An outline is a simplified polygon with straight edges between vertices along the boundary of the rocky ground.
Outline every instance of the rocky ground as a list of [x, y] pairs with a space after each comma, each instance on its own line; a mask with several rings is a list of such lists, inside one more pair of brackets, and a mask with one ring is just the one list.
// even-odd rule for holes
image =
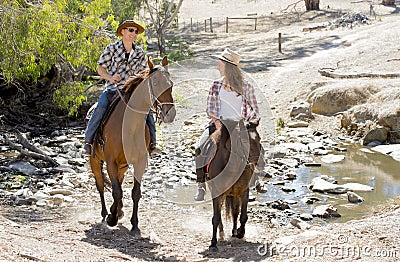
[[[350, 8], [362, 12], [369, 12], [369, 5], [365, 2], [350, 4], [346, 1], [324, 1], [323, 11], [307, 13], [278, 13], [292, 1], [282, 1], [282, 8], [262, 0], [260, 4], [269, 4], [274, 13], [259, 19], [258, 31], [241, 31], [223, 34], [181, 32], [195, 52], [194, 60], [170, 66], [174, 77], [177, 106], [177, 119], [173, 125], [161, 127], [159, 131], [160, 142], [164, 149], [164, 155], [150, 160], [143, 184], [139, 215], [142, 238], [132, 240], [129, 236], [132, 203], [130, 199], [131, 175], [127, 174], [124, 192], [125, 216], [115, 228], [110, 228], [101, 222], [99, 198], [86, 161], [80, 153], [82, 129], [61, 130], [46, 138], [34, 138], [30, 140], [47, 152], [61, 165], [54, 168], [45, 161], [34, 161], [35, 167], [20, 163], [18, 168], [32, 173], [27, 182], [12, 172], [18, 167], [2, 166], [1, 173], [13, 176], [13, 181], [0, 191], [0, 259], [7, 261], [155, 261], [254, 261], [269, 260], [310, 261], [335, 261], [339, 259], [346, 261], [396, 261], [400, 258], [399, 242], [399, 199], [393, 199], [366, 218], [339, 224], [319, 223], [307, 221], [307, 217], [284, 210], [286, 202], [277, 200], [261, 205], [254, 200], [250, 208], [245, 240], [230, 239], [229, 234], [230, 222], [225, 222], [227, 239], [219, 241], [219, 252], [208, 252], [211, 236], [211, 201], [198, 204], [192, 202], [194, 180], [192, 148], [199, 134], [198, 128], [206, 121], [204, 114], [204, 101], [210, 80], [216, 76], [215, 63], [208, 55], [221, 52], [224, 47], [231, 47], [243, 54], [244, 70], [257, 84], [262, 107], [263, 123], [260, 129], [265, 147], [274, 148], [277, 140], [282, 144], [301, 140], [286, 128], [282, 129], [281, 137], [269, 135], [276, 129], [279, 117], [286, 123], [293, 121], [289, 116], [294, 102], [305, 101], [311, 92], [321, 86], [398, 86], [398, 79], [366, 79], [340, 80], [323, 77], [317, 71], [322, 68], [335, 68], [344, 73], [381, 72], [395, 72], [399, 65], [399, 23], [397, 9], [375, 6], [378, 17], [367, 24], [348, 27], [313, 29], [338, 18], [338, 13]], [[309, 146], [306, 153], [300, 154], [301, 149], [291, 151], [274, 149], [274, 153], [267, 156], [273, 176], [289, 181], [298, 166], [312, 161], [313, 152]], [[333, 150], [339, 134], [340, 117], [315, 115], [309, 124], [308, 143], [320, 142], [326, 150]], [[276, 40], [278, 32], [283, 33], [283, 53], [277, 53]], [[177, 197], [173, 190], [178, 185], [182, 187], [190, 186]], [[2, 140], [1, 150], [15, 157], [6, 143]], [[108, 206], [111, 202], [111, 192], [106, 192]], [[315, 129], [322, 133], [323, 140], [316, 137]], [[296, 163], [281, 160], [296, 159]], [[253, 198], [259, 194], [252, 189]], [[227, 15], [235, 11], [227, 8]], [[281, 168], [275, 168], [278, 161]]]

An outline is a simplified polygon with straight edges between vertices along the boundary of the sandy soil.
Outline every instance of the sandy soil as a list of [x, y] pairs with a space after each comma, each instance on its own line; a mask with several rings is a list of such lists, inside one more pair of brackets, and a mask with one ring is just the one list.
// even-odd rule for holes
[[[129, 220], [131, 207], [130, 192], [125, 192], [125, 217], [116, 228], [109, 228], [100, 221], [100, 205], [94, 181], [72, 197], [76, 200], [63, 207], [45, 209], [29, 206], [12, 207], [5, 204], [0, 206], [0, 259], [6, 261], [152, 261], [156, 260], [175, 261], [248, 261], [275, 260], [306, 261], [335, 261], [339, 259], [346, 261], [398, 261], [400, 254], [399, 203], [387, 206], [369, 217], [341, 224], [333, 224], [322, 227], [316, 225], [307, 230], [300, 230], [291, 226], [275, 226], [250, 214], [245, 240], [227, 239], [219, 242], [219, 252], [211, 253], [207, 250], [211, 239], [211, 219], [210, 202], [194, 207], [180, 207], [153, 197], [143, 188], [144, 195], [141, 201], [139, 215], [142, 238], [133, 240], [129, 236], [130, 224]], [[198, 72], [186, 64], [184, 72], [192, 72], [187, 78], [196, 78], [200, 70], [210, 70], [209, 79], [215, 72], [212, 60], [206, 58], [211, 54], [220, 52], [226, 46], [236, 49], [243, 55], [244, 69], [255, 81], [269, 103], [272, 114], [270, 121], [274, 122], [279, 117], [287, 118], [291, 103], [305, 98], [311, 89], [328, 84], [339, 85], [345, 82], [324, 78], [318, 74], [318, 68], [331, 67], [346, 71], [364, 72], [369, 71], [397, 71], [400, 65], [399, 42], [400, 21], [395, 8], [375, 6], [379, 17], [370, 24], [351, 29], [345, 28], [307, 32], [301, 30], [336, 19], [339, 10], [352, 9], [356, 11], [369, 12], [369, 3], [363, 2], [352, 4], [348, 1], [321, 1], [321, 12], [301, 13], [299, 17], [294, 13], [283, 14], [278, 12], [294, 1], [240, 1], [236, 6], [217, 0], [218, 8], [210, 8], [213, 4], [198, 6], [202, 1], [184, 1], [182, 19], [193, 17], [203, 18], [213, 16], [240, 16], [265, 10], [266, 17], [259, 19], [258, 31], [233, 32], [228, 34], [218, 33], [182, 33], [196, 53], [194, 60], [202, 65]], [[311, 127], [337, 131], [336, 119], [318, 117]], [[371, 84], [378, 85], [390, 83], [398, 84], [398, 80], [369, 80], [359, 79], [347, 84]], [[277, 52], [277, 34], [283, 32], [283, 53]], [[317, 250], [316, 254], [302, 254], [297, 252], [308, 248]], [[275, 254], [272, 258], [262, 254], [266, 246]], [[111, 203], [111, 194], [106, 194], [107, 202]], [[229, 233], [230, 224], [226, 223], [226, 233]], [[295, 236], [291, 238], [279, 239], [285, 236]]]

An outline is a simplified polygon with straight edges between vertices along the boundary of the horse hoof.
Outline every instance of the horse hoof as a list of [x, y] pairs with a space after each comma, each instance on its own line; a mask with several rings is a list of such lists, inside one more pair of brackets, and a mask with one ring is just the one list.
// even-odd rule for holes
[[141, 232], [139, 228], [135, 228], [134, 230], [132, 227], [132, 231], [131, 229], [130, 234], [131, 238], [140, 238], [141, 236]]
[[245, 231], [243, 230], [238, 230], [237, 236], [235, 236], [239, 239], [242, 239], [244, 237], [245, 233]]
[[124, 212], [122, 211], [118, 214], [118, 218], [119, 220], [123, 218], [124, 216]]
[[107, 224], [112, 227], [112, 226], [116, 226], [118, 221], [118, 219], [113, 217], [112, 215], [108, 215], [107, 218]]
[[210, 246], [209, 249], [210, 252], [217, 252], [218, 250], [217, 246]]

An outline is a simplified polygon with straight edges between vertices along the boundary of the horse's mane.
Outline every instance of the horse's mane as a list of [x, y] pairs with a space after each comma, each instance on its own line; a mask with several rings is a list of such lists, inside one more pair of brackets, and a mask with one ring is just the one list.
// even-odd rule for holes
[[126, 98], [130, 98], [130, 97], [135, 89], [139, 86], [139, 84], [151, 74], [156, 71], [158, 70], [159, 66], [157, 66], [150, 70], [147, 70], [141, 74], [130, 77], [126, 82], [123, 87], [123, 91], [124, 91]]
[[129, 97], [130, 97], [133, 92], [139, 85], [149, 74], [149, 71], [146, 71], [142, 73], [141, 74], [130, 77], [126, 82], [123, 87], [123, 90], [126, 96]]

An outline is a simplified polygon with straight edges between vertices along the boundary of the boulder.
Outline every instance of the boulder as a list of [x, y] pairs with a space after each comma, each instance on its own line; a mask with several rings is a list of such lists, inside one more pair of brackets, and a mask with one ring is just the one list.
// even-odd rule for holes
[[347, 197], [349, 202], [352, 203], [360, 203], [364, 201], [364, 199], [360, 196], [353, 192], [349, 192], [351, 191], [347, 192]]
[[300, 101], [302, 102], [298, 102], [293, 105], [290, 111], [290, 117], [291, 117], [298, 120], [302, 120], [306, 121], [307, 120], [314, 119], [314, 118], [311, 112], [311, 107], [309, 103], [304, 101]]
[[374, 128], [367, 133], [363, 140], [363, 145], [367, 145], [371, 143], [372, 142], [378, 141], [382, 143], [386, 141], [388, 139], [388, 135], [389, 131], [388, 128], [382, 126], [378, 126]]
[[312, 113], [324, 115], [332, 115], [336, 113], [345, 111], [351, 108], [356, 105], [365, 103], [371, 95], [379, 91], [377, 88], [370, 86], [325, 86], [318, 88], [311, 92], [306, 100], [311, 104], [311, 109]]
[[312, 215], [317, 217], [328, 218], [340, 217], [342, 216], [338, 213], [336, 208], [329, 204], [327, 205], [323, 205], [315, 207], [315, 208], [313, 211]]

